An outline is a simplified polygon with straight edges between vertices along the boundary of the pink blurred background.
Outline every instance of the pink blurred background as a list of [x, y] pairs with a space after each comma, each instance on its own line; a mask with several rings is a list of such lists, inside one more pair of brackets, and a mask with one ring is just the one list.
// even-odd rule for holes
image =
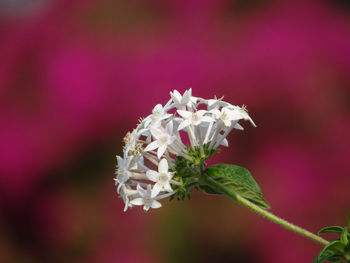
[[210, 161], [237, 164], [248, 168], [260, 185], [274, 213], [314, 232], [327, 225], [345, 225], [350, 209], [350, 139], [350, 6], [348, 1], [218, 0], [125, 1], [109, 0], [0, 0], [0, 262], [100, 262], [104, 263], [193, 262], [263, 262], [274, 263], [311, 262], [321, 248], [319, 245], [272, 224], [226, 198], [195, 192], [189, 202], [163, 201], [163, 208], [144, 213], [140, 207], [124, 213], [122, 202], [117, 196], [113, 180], [116, 154], [122, 154], [121, 141], [126, 132], [134, 128], [139, 117], [148, 115], [156, 103], [166, 103], [173, 88], [182, 91], [192, 87], [194, 96], [209, 98], [225, 95], [225, 100], [237, 105], [248, 104], [248, 111], [258, 126], [254, 128], [244, 122], [245, 132], [236, 131], [229, 136], [230, 147]]

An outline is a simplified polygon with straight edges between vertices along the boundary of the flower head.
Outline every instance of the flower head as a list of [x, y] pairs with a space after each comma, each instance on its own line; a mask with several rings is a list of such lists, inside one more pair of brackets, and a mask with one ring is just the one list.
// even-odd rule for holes
[[205, 160], [218, 151], [219, 145], [228, 146], [227, 135], [234, 129], [244, 130], [238, 122], [242, 120], [248, 120], [255, 126], [245, 107], [235, 106], [216, 98], [207, 100], [202, 98], [192, 96], [192, 90], [190, 89], [181, 94], [176, 90], [170, 93], [171, 98], [165, 106], [158, 104], [154, 107], [151, 114], [140, 121], [136, 128], [125, 136], [124, 140], [123, 157], [117, 156], [118, 162], [115, 179], [117, 190], [125, 204], [124, 211], [135, 206], [143, 205], [145, 212], [152, 208], [161, 208], [160, 199], [171, 197], [183, 198], [189, 195], [192, 187], [196, 187], [196, 177], [198, 173], [205, 165]]

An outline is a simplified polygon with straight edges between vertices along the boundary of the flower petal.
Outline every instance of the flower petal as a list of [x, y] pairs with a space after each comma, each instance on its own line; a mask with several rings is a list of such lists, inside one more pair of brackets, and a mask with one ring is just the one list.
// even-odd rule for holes
[[129, 206], [129, 203], [127, 202], [125, 202], [124, 210], [122, 211], [126, 212]]
[[124, 159], [119, 156], [115, 156], [117, 157], [118, 167], [120, 169], [122, 169], [124, 166]]
[[157, 153], [157, 157], [160, 159], [165, 152], [167, 148], [167, 144], [163, 144], [159, 146]]
[[153, 200], [151, 204], [151, 208], [156, 209], [156, 208], [160, 208], [162, 206], [161, 203], [155, 200]]
[[149, 144], [147, 146], [144, 150], [145, 151], [150, 151], [155, 149], [159, 147], [159, 143], [158, 141], [154, 141]]
[[163, 110], [163, 106], [161, 104], [157, 104], [153, 109], [153, 111], [155, 111], [159, 112]]
[[137, 206], [144, 205], [144, 203], [143, 198], [136, 198], [128, 202], [130, 203]]
[[146, 213], [149, 209], [151, 207], [149, 206], [151, 205], [147, 203], [146, 205], [145, 203], [143, 208]]
[[123, 185], [124, 184], [120, 183], [117, 188], [117, 193], [120, 193], [120, 189]]
[[212, 122], [215, 120], [213, 118], [208, 116], [203, 116], [205, 117], [202, 117], [201, 121], [204, 122]]
[[238, 123], [237, 122], [234, 126], [234, 129], [243, 130], [244, 130], [243, 126], [242, 126]]
[[159, 173], [168, 173], [168, 164], [167, 160], [163, 158], [160, 162], [158, 166], [158, 169]]
[[148, 127], [148, 126], [151, 122], [152, 118], [151, 120], [151, 117], [147, 117], [144, 121], [144, 127]]
[[144, 189], [138, 184], [137, 186], [137, 190], [138, 192], [142, 197], [146, 195], [146, 190]]
[[167, 192], [172, 192], [173, 190], [171, 187], [170, 183], [168, 183], [164, 185], [164, 190], [169, 191]]
[[210, 99], [208, 100], [207, 101], [209, 107], [210, 107], [214, 105], [214, 104], [218, 102], [218, 100], [216, 99]]
[[170, 94], [172, 98], [176, 105], [177, 104], [181, 104], [181, 97], [182, 97], [180, 93], [176, 90], [174, 90], [173, 94], [171, 91]]
[[202, 116], [208, 111], [204, 110], [199, 110], [195, 113], [200, 117], [204, 117]]
[[160, 120], [166, 119], [172, 116], [172, 114], [166, 114], [162, 115], [159, 119]]
[[153, 170], [148, 170], [146, 173], [146, 177], [147, 175], [148, 179], [154, 182], [157, 182], [159, 177], [158, 172], [157, 172]]
[[164, 133], [161, 129], [153, 127], [151, 127], [151, 134], [152, 134], [154, 138], [159, 139]]
[[177, 113], [182, 117], [187, 119], [191, 117], [192, 116], [192, 112], [183, 110], [177, 110]]
[[213, 109], [209, 111], [210, 113], [214, 114], [217, 119], [218, 117], [219, 116], [221, 112], [217, 109]]
[[229, 143], [228, 145], [228, 142], [226, 138], [224, 139], [223, 139], [220, 145], [225, 146], [223, 147], [228, 147]]
[[192, 91], [191, 87], [190, 89], [185, 91], [183, 95], [181, 100], [181, 104], [182, 104], [186, 105], [190, 100]]
[[166, 126], [166, 131], [169, 135], [172, 134], [173, 130], [173, 121], [170, 121]]
[[150, 184], [147, 185], [147, 189], [146, 192], [147, 190], [146, 194], [147, 196], [151, 196], [151, 194], [152, 188]]
[[160, 185], [156, 183], [153, 187], [151, 195], [151, 198], [153, 198], [157, 196], [160, 192], [162, 190], [162, 186], [160, 186]]
[[224, 124], [226, 127], [230, 127], [231, 125], [231, 120], [224, 120]]
[[181, 122], [177, 130], [179, 131], [191, 124], [192, 123], [188, 120], [185, 120]]

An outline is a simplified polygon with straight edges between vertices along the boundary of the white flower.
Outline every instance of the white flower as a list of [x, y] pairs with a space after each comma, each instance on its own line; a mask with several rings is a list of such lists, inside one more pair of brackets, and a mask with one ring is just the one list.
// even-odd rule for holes
[[207, 109], [210, 111], [214, 109], [218, 109], [220, 107], [224, 107], [230, 105], [229, 103], [222, 101], [223, 97], [222, 97], [218, 99], [217, 99], [215, 95], [214, 98], [215, 99], [211, 99], [207, 100]]
[[119, 183], [117, 190], [119, 192], [122, 185], [129, 180], [129, 171], [131, 160], [132, 157], [121, 158], [120, 156], [116, 156], [117, 158], [118, 165], [116, 181], [117, 182]]
[[161, 121], [168, 118], [172, 116], [171, 114], [166, 113], [166, 111], [161, 104], [157, 104], [154, 108], [153, 107], [152, 114], [145, 118], [144, 121], [144, 127], [147, 128], [151, 123], [151, 126], [155, 127], [159, 127]]
[[168, 146], [172, 144], [175, 140], [175, 137], [176, 136], [172, 135], [173, 131], [173, 123], [171, 120], [166, 126], [166, 128], [151, 128], [151, 132], [155, 140], [146, 147], [144, 151], [150, 151], [158, 148], [157, 155], [157, 156], [160, 160], [161, 157], [165, 152]]
[[143, 209], [148, 212], [149, 208], [157, 208], [161, 207], [161, 204], [152, 197], [152, 192], [151, 185], [149, 185], [147, 186], [147, 190], [143, 189], [138, 183], [137, 188], [138, 193], [141, 197], [136, 198], [130, 201], [131, 204], [134, 205], [138, 206], [142, 205], [144, 206]]
[[249, 115], [248, 114], [245, 104], [244, 106], [243, 104], [242, 108], [238, 107], [237, 107], [239, 112], [240, 112], [244, 120], [249, 120], [254, 127], [256, 127], [256, 125]]
[[209, 112], [214, 114], [216, 119], [222, 122], [226, 127], [230, 127], [232, 123], [232, 121], [237, 121], [242, 118], [240, 113], [234, 110], [232, 110], [228, 108], [222, 108], [221, 111], [217, 109], [214, 109]]
[[129, 131], [123, 139], [125, 143], [124, 154], [124, 155], [128, 156], [127, 155], [130, 150], [135, 150], [136, 141], [138, 137], [137, 130], [135, 129], [130, 133]]
[[190, 87], [190, 89], [185, 91], [183, 95], [182, 95], [176, 90], [173, 91], [175, 92], [170, 92], [171, 97], [177, 109], [182, 110], [186, 109], [186, 106], [190, 108], [192, 107], [191, 94], [192, 96], [192, 90]]
[[232, 108], [232, 109], [237, 111], [238, 114], [240, 114], [241, 118], [242, 119], [250, 121], [253, 126], [256, 127], [256, 125], [253, 121], [249, 115], [247, 110], [246, 105], [241, 106], [243, 107], [235, 106], [230, 105], [230, 106], [226, 107], [228, 108]]
[[132, 196], [139, 193], [137, 192], [139, 191], [132, 189], [126, 185], [122, 185], [121, 189], [120, 190], [120, 194], [125, 204], [124, 208], [124, 212], [127, 211], [128, 208], [132, 208], [133, 205], [130, 202], [130, 198], [131, 200], [133, 199], [129, 197]]
[[199, 110], [194, 112], [182, 110], [177, 110], [178, 114], [185, 119], [179, 124], [178, 130], [181, 130], [186, 127], [190, 125], [194, 125], [195, 126], [199, 125], [204, 122], [211, 122], [215, 120], [213, 118], [208, 116], [203, 116], [208, 112], [205, 110]]
[[148, 170], [146, 174], [149, 179], [155, 183], [152, 190], [152, 197], [154, 197], [158, 195], [160, 191], [163, 191], [172, 192], [173, 190], [170, 185], [170, 182], [172, 178], [173, 174], [173, 173], [168, 171], [168, 163], [166, 159], [162, 159], [159, 164], [158, 168], [158, 172], [157, 172], [153, 170]]

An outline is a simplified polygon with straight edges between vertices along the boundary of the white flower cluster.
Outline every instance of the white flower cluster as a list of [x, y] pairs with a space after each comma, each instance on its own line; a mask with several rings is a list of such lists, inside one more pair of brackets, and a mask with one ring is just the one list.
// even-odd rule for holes
[[134, 206], [142, 205], [146, 212], [150, 208], [157, 208], [161, 207], [159, 200], [175, 194], [174, 187], [181, 185], [181, 180], [174, 180], [175, 157], [181, 156], [189, 161], [192, 161], [190, 151], [196, 148], [204, 159], [206, 150], [212, 150], [220, 146], [229, 146], [226, 137], [232, 129], [244, 130], [238, 122], [242, 120], [248, 120], [255, 126], [244, 107], [235, 106], [216, 98], [207, 100], [192, 96], [191, 88], [181, 95], [178, 91], [170, 92], [171, 98], [164, 107], [160, 104], [156, 105], [150, 115], [140, 121], [137, 127], [132, 132], [128, 132], [124, 139], [125, 145], [123, 151], [123, 157], [117, 156], [117, 167], [115, 180], [118, 192], [124, 201], [125, 205], [124, 211]]

